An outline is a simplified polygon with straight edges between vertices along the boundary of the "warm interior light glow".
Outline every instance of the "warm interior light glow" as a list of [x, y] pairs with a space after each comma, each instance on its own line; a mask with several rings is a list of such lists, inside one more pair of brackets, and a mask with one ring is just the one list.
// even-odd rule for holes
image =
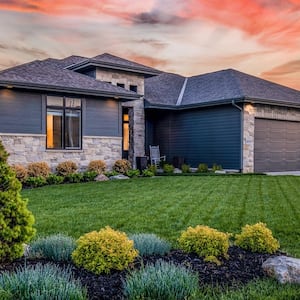
[[123, 123], [123, 149], [124, 151], [128, 151], [129, 149], [129, 123]]
[[53, 115], [47, 115], [47, 148], [54, 148], [53, 133]]

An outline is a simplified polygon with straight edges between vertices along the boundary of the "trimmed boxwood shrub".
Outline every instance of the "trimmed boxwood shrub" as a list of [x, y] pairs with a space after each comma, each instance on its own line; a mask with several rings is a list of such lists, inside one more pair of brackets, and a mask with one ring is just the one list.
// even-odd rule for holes
[[33, 228], [34, 218], [31, 212], [27, 208], [27, 199], [23, 199], [20, 194], [22, 186], [7, 163], [7, 159], [8, 155], [0, 140], [0, 229], [0, 262], [9, 261], [22, 256], [24, 251], [23, 243], [29, 242], [35, 233], [35, 229]]
[[268, 229], [265, 223], [260, 222], [253, 225], [245, 225], [242, 229], [242, 233], [235, 235], [235, 244], [240, 247], [253, 252], [272, 253], [276, 252], [279, 248], [279, 242], [274, 238], [270, 229]]
[[132, 167], [131, 168], [131, 164], [128, 160], [124, 159], [122, 159], [115, 161], [115, 162], [112, 168], [113, 170], [114, 171], [115, 171], [121, 174], [126, 174], [126, 172], [130, 170]]
[[59, 163], [56, 168], [57, 174], [58, 175], [65, 176], [76, 173], [78, 168], [77, 164], [75, 162], [71, 161], [66, 161]]
[[49, 165], [45, 162], [32, 162], [34, 163], [29, 163], [27, 167], [27, 172], [29, 177], [41, 177], [46, 178], [50, 173], [50, 169]]
[[227, 258], [228, 256], [229, 240], [230, 234], [224, 233], [212, 228], [207, 226], [199, 225], [194, 228], [190, 227], [185, 231], [183, 232], [178, 240], [180, 248], [187, 252], [193, 252], [202, 257], [204, 257], [204, 261], [216, 262], [214, 263], [221, 264], [217, 257], [221, 256]]
[[114, 230], [108, 226], [98, 231], [100, 232], [95, 231], [88, 233], [80, 237], [77, 241], [77, 246], [75, 250], [72, 254], [72, 258], [75, 264], [84, 268], [96, 274], [104, 273], [108, 273], [112, 270], [123, 270], [131, 263], [132, 263], [139, 253], [133, 246], [133, 241], [128, 239], [127, 235], [122, 232]]

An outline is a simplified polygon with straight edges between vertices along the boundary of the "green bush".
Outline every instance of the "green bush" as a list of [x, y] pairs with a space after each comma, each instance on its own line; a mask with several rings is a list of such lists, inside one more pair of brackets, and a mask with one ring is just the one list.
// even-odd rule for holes
[[102, 160], [94, 160], [90, 162], [87, 169], [89, 171], [94, 171], [98, 174], [101, 174], [105, 172], [106, 167], [106, 163]]
[[133, 177], [137, 177], [140, 176], [140, 171], [137, 169], [130, 169], [132, 170], [128, 170], [126, 173], [127, 176], [131, 178]]
[[127, 298], [125, 299], [148, 299], [163, 300], [188, 299], [195, 295], [198, 289], [198, 276], [187, 269], [183, 267], [175, 265], [171, 263], [162, 261], [158, 261], [154, 264], [148, 265], [132, 272], [127, 275], [124, 284], [124, 293]]
[[44, 258], [49, 259], [55, 261], [71, 261], [71, 253], [75, 250], [76, 246], [76, 242], [74, 238], [61, 234], [55, 234], [46, 237], [40, 238], [34, 241], [30, 244], [28, 252], [28, 256], [32, 258]]
[[81, 286], [80, 282], [73, 280], [71, 270], [67, 269], [63, 270], [57, 266], [50, 264], [43, 265], [38, 264], [32, 267], [25, 267], [18, 269], [13, 273], [2, 273], [0, 276], [0, 291], [1, 289], [9, 295], [5, 299], [40, 300], [56, 299], [67, 300], [71, 299], [74, 300], [82, 300], [87, 299], [87, 293]]
[[197, 172], [200, 173], [204, 173], [208, 172], [208, 168], [207, 164], [203, 163], [201, 163], [198, 165]]
[[222, 170], [222, 166], [221, 165], [217, 165], [215, 162], [212, 167], [212, 171], [214, 172], [217, 171]]
[[138, 234], [133, 234], [129, 236], [130, 239], [134, 241], [134, 248], [138, 250], [140, 256], [145, 256], [155, 254], [163, 255], [169, 252], [171, 248], [171, 244], [166, 241], [160, 238], [154, 234], [140, 233]]
[[124, 159], [119, 159], [121, 160], [117, 160], [114, 164], [112, 169], [117, 172], [121, 174], [127, 174], [125, 173], [131, 169], [131, 164], [128, 160]]
[[146, 169], [142, 171], [142, 176], [145, 177], [151, 177], [155, 176], [155, 173], [149, 169]]
[[190, 173], [190, 166], [186, 164], [182, 164], [181, 169], [183, 173]]
[[16, 178], [22, 183], [25, 182], [28, 176], [28, 174], [27, 170], [24, 166], [20, 165], [12, 165], [11, 168], [15, 173], [16, 174]]
[[86, 182], [94, 181], [98, 174], [98, 172], [94, 171], [87, 171], [82, 174], [83, 176], [83, 181]]
[[88, 233], [80, 237], [77, 242], [77, 247], [72, 254], [72, 257], [75, 264], [82, 267], [96, 274], [104, 273], [108, 273], [112, 270], [124, 270], [128, 265], [134, 261], [138, 254], [138, 251], [133, 248], [133, 241], [129, 240], [126, 234], [122, 232], [114, 230], [108, 226], [98, 231], [100, 232], [95, 231]]
[[50, 173], [50, 169], [49, 165], [45, 162], [32, 162], [34, 163], [29, 163], [27, 167], [27, 172], [29, 177], [40, 177], [47, 178]]
[[253, 225], [247, 225], [242, 228], [242, 233], [235, 235], [235, 244], [240, 247], [253, 252], [272, 253], [276, 252], [279, 248], [279, 243], [273, 236], [271, 230], [266, 227], [266, 224], [260, 222]]
[[65, 176], [76, 173], [78, 168], [77, 164], [75, 162], [71, 161], [66, 161], [59, 163], [56, 168], [57, 174], [58, 175]]
[[43, 177], [41, 176], [37, 176], [39, 177], [29, 177], [25, 180], [24, 185], [30, 188], [35, 188], [43, 186], [47, 184], [47, 180]]
[[64, 180], [67, 183], [79, 183], [83, 181], [84, 181], [84, 177], [83, 174], [79, 173], [72, 173], [65, 175]]
[[194, 228], [190, 227], [185, 231], [183, 231], [178, 241], [181, 249], [187, 252], [193, 252], [202, 257], [204, 257], [205, 262], [206, 261], [214, 262], [220, 265], [220, 261], [217, 258], [221, 256], [227, 258], [229, 254], [227, 254], [229, 246], [229, 234], [221, 232], [215, 229], [211, 228], [207, 226], [198, 225]]
[[164, 173], [171, 174], [174, 172], [174, 166], [170, 164], [165, 164], [164, 163], [163, 168]]
[[105, 174], [108, 178], [109, 177], [118, 175], [121, 174], [116, 171], [113, 170], [111, 171], [104, 172], [104, 176]]
[[34, 218], [31, 212], [27, 208], [27, 199], [23, 199], [20, 194], [22, 186], [9, 166], [6, 161], [8, 155], [0, 140], [0, 262], [9, 261], [22, 256], [24, 252], [23, 243], [29, 242], [35, 233], [35, 229], [33, 229]]
[[64, 177], [62, 176], [57, 175], [53, 174], [48, 174], [50, 175], [46, 178], [47, 184], [51, 185], [60, 184], [64, 182]]

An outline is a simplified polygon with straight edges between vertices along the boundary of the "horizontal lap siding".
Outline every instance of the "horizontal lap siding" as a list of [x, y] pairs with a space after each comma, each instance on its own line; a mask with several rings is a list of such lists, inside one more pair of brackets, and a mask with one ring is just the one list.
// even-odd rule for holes
[[197, 109], [185, 111], [173, 112], [166, 112], [158, 117], [154, 123], [154, 139], [155, 143], [160, 145], [161, 152], [167, 155], [168, 161], [172, 162], [174, 156], [180, 156], [184, 157], [186, 162], [192, 166], [196, 167], [200, 163], [207, 163], [210, 167], [214, 163], [220, 164], [225, 168], [240, 169], [241, 145], [240, 112], [235, 108], [230, 106], [207, 109]]
[[43, 134], [43, 123], [42, 100], [42, 94], [23, 92], [23, 93], [5, 89], [0, 91], [0, 133], [9, 133], [32, 134]]
[[91, 136], [121, 136], [120, 117], [121, 119], [120, 110], [120, 106], [119, 102], [110, 100], [86, 99], [85, 122], [85, 126], [83, 127], [84, 135]]

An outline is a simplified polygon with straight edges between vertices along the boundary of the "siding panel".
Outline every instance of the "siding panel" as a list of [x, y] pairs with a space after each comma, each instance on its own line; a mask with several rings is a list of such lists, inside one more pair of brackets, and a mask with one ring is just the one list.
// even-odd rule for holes
[[154, 119], [154, 143], [160, 145], [162, 154], [166, 154], [169, 162], [172, 162], [174, 156], [180, 156], [184, 157], [186, 162], [195, 168], [201, 162], [206, 163], [211, 167], [213, 163], [221, 164], [225, 168], [240, 169], [241, 143], [240, 112], [235, 108], [231, 106], [220, 107], [203, 109], [197, 109], [182, 111], [165, 111], [164, 113], [152, 115]]
[[0, 132], [6, 133], [40, 134], [44, 133], [42, 124], [43, 120], [42, 105], [42, 94], [23, 92], [23, 93], [5, 89], [2, 90], [0, 90]]

